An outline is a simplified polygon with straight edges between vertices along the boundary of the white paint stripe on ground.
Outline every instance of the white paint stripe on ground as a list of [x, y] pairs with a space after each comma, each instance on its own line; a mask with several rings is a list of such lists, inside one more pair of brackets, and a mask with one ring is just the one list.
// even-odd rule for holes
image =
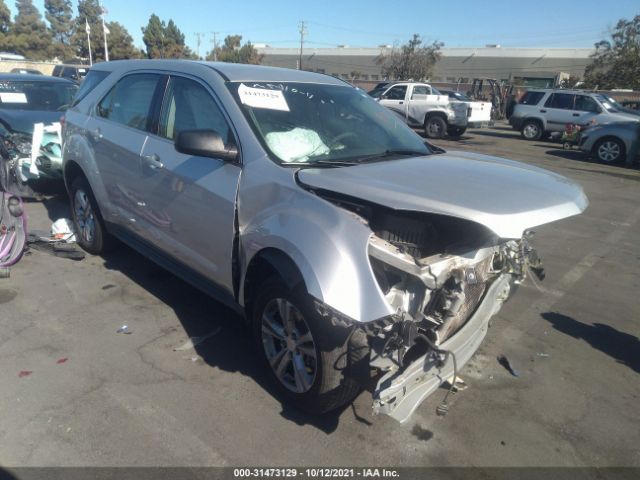
[[176, 460], [167, 459], [167, 465], [198, 466], [225, 466], [229, 465], [224, 457], [214, 450], [194, 433], [168, 412], [157, 405], [151, 399], [141, 397], [125, 385], [112, 385], [105, 386], [106, 393], [131, 415], [135, 424], [140, 426], [149, 433], [148, 437], [167, 450], [171, 458]]

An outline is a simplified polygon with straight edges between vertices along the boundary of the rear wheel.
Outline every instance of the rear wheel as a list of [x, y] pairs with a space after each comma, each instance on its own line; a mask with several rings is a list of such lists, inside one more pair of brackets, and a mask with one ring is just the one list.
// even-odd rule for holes
[[280, 396], [302, 410], [312, 413], [324, 413], [346, 404], [356, 396], [360, 389], [357, 383], [347, 375], [349, 330], [332, 324], [316, 312], [311, 298], [302, 285], [292, 290], [286, 287], [276, 276], [265, 282], [256, 299], [253, 311], [253, 330], [257, 349]]
[[446, 122], [442, 117], [438, 116], [433, 116], [428, 118], [425, 122], [425, 126], [424, 128], [426, 137], [436, 139], [442, 138], [445, 134], [447, 130], [447, 126]]
[[83, 249], [92, 254], [99, 254], [109, 250], [114, 246], [115, 240], [107, 232], [105, 227], [96, 202], [87, 180], [82, 176], [78, 176], [71, 182], [70, 195], [71, 207], [77, 242]]
[[625, 148], [623, 143], [619, 139], [613, 138], [607, 138], [601, 140], [595, 145], [593, 150], [598, 160], [603, 163], [617, 163], [623, 160], [625, 156]]
[[466, 131], [466, 127], [459, 127], [451, 126], [447, 128], [447, 133], [449, 137], [456, 138], [462, 136]]
[[523, 124], [521, 132], [523, 137], [528, 140], [538, 140], [542, 137], [543, 131], [541, 124], [537, 121], [532, 120], [528, 120]]

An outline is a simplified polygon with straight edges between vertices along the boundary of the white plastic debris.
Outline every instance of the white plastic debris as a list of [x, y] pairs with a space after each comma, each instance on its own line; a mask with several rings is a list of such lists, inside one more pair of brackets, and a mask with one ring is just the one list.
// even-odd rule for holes
[[68, 243], [71, 243], [76, 241], [72, 220], [65, 218], [60, 218], [53, 223], [51, 227], [51, 234], [54, 239], [64, 241]]
[[116, 332], [117, 333], [127, 334], [131, 334], [132, 332], [131, 330], [130, 332], [128, 325], [124, 324], [126, 325], [122, 325]]
[[271, 132], [266, 134], [265, 140], [270, 149], [280, 158], [285, 162], [293, 162], [295, 161], [304, 162], [308, 160], [309, 156], [315, 156], [329, 153], [330, 149], [322, 141], [319, 135], [315, 131], [301, 128], [294, 128], [293, 130], [282, 132]]

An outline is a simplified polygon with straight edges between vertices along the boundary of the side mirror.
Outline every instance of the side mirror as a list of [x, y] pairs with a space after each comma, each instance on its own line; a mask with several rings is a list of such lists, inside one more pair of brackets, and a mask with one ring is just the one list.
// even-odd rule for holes
[[384, 94], [381, 94], [379, 98], [381, 100], [388, 99], [388, 95]]
[[188, 130], [179, 132], [175, 142], [175, 147], [178, 152], [191, 155], [221, 159], [227, 161], [233, 161], [237, 159], [238, 151], [234, 145], [226, 147], [219, 133], [213, 130]]

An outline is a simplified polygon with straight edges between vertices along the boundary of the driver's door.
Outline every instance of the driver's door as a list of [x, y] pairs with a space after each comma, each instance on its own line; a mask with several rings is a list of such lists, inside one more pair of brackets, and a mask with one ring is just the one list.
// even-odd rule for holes
[[407, 110], [407, 102], [406, 98], [408, 86], [406, 85], [395, 85], [383, 93], [380, 98], [379, 103], [393, 111], [401, 116], [406, 120]]
[[141, 219], [147, 227], [150, 234], [148, 238], [154, 245], [181, 263], [203, 275], [229, 292], [233, 293], [232, 274], [232, 257], [237, 187], [241, 171], [239, 164], [219, 159], [196, 156], [180, 153], [175, 148], [174, 141], [180, 131], [202, 129], [218, 131], [225, 143], [236, 143], [227, 119], [209, 87], [195, 79], [172, 75], [168, 83], [161, 111], [157, 135], [149, 135], [141, 154], [141, 190], [144, 194], [143, 203], [145, 212]]

